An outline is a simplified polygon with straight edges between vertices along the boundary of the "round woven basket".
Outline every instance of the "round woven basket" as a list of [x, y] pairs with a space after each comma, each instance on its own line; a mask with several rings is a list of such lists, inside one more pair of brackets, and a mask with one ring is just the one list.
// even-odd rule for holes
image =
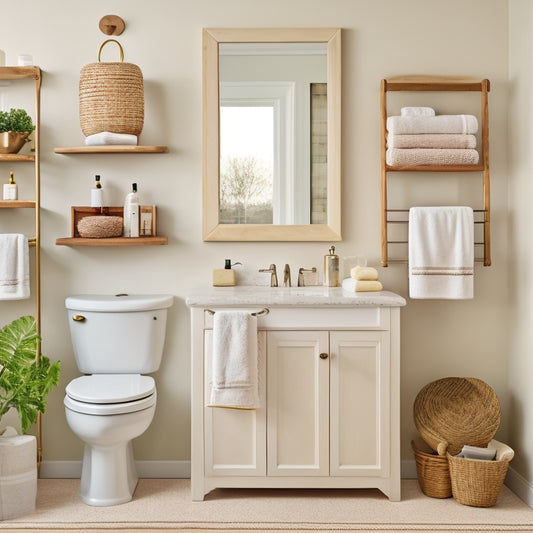
[[414, 422], [421, 436], [430, 447], [441, 455], [445, 455], [447, 451], [452, 455], [459, 453], [464, 445], [486, 447], [494, 436], [500, 424], [500, 403], [495, 393], [491, 387], [480, 379], [472, 378], [449, 377], [437, 380], [423, 387], [416, 397], [414, 404]]
[[[80, 123], [83, 134], [87, 136], [107, 131], [107, 132], [139, 135], [142, 131], [144, 120], [144, 89], [142, 72], [137, 65], [123, 62], [123, 50], [119, 42], [113, 39], [108, 39], [101, 44], [98, 53], [98, 62], [85, 65], [81, 70], [79, 84], [79, 107]], [[102, 48], [109, 42], [114, 42], [120, 47], [120, 62], [100, 62]]]
[[489, 507], [495, 505], [504, 482], [509, 464], [514, 455], [514, 451], [506, 445], [493, 439], [488, 447], [497, 450], [496, 459], [492, 461], [462, 458], [446, 454], [449, 464], [453, 496], [460, 504], [479, 507]]
[[411, 441], [411, 446], [414, 453], [418, 480], [421, 489], [425, 495], [435, 498], [447, 498], [452, 496], [452, 491], [449, 467], [447, 457], [439, 455], [432, 451], [423, 440], [418, 439]]

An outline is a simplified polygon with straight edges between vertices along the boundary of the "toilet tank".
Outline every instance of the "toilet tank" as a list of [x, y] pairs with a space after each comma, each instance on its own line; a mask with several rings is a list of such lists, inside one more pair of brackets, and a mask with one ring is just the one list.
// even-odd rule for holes
[[163, 351], [166, 327], [167, 310], [173, 303], [173, 295], [135, 295], [119, 294], [117, 295], [77, 295], [66, 298], [65, 304], [68, 311], [68, 318], [73, 349], [79, 371], [86, 374], [125, 373], [143, 374], [154, 372], [159, 368]]

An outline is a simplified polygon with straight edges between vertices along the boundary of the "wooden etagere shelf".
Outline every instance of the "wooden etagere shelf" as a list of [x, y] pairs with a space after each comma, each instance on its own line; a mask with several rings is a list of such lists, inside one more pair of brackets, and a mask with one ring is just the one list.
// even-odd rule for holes
[[168, 244], [168, 237], [158, 236], [148, 237], [128, 238], [124, 237], [108, 238], [83, 238], [79, 237], [69, 238], [60, 238], [56, 239], [56, 245], [77, 246], [128, 246], [164, 245]]
[[166, 153], [169, 151], [167, 146], [150, 146], [128, 145], [100, 145], [96, 146], [66, 147], [58, 147], [54, 149], [54, 153], [70, 155], [79, 154], [108, 154], [115, 153], [113, 154], [123, 153], [127, 154]]
[[[482, 216], [482, 220], [474, 222], [483, 225], [483, 241], [475, 244], [483, 247], [483, 266], [490, 266], [491, 262], [490, 235], [490, 182], [489, 149], [488, 104], [488, 93], [490, 89], [490, 82], [486, 79], [476, 79], [461, 77], [424, 76], [413, 75], [396, 77], [381, 80], [381, 216], [381, 264], [386, 267], [391, 262], [405, 262], [405, 260], [389, 259], [388, 244], [407, 244], [407, 241], [388, 241], [388, 224], [408, 223], [405, 221], [389, 220], [388, 214], [395, 212], [408, 212], [408, 209], [389, 209], [388, 203], [387, 184], [389, 172], [481, 172], [483, 181], [483, 209], [473, 210]], [[387, 93], [394, 91], [462, 91], [481, 92], [481, 134], [482, 156], [481, 163], [474, 165], [434, 165], [412, 166], [391, 166], [386, 163], [387, 135]]]
[[35, 208], [37, 203], [33, 200], [0, 200], [0, 209], [3, 208]]

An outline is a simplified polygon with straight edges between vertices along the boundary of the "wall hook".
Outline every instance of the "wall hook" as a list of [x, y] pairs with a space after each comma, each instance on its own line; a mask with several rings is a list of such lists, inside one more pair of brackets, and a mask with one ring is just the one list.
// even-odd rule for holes
[[99, 22], [99, 27], [102, 32], [106, 35], [115, 35], [117, 36], [122, 34], [125, 28], [125, 24], [122, 18], [116, 15], [105, 15]]

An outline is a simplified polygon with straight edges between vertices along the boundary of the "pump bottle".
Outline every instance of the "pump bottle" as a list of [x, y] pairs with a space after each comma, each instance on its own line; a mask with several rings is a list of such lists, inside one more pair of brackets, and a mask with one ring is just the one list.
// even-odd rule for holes
[[139, 237], [139, 231], [140, 209], [141, 201], [137, 189], [137, 183], [132, 183], [132, 191], [126, 196], [123, 213], [124, 221], [123, 237]]
[[3, 200], [18, 200], [18, 187], [14, 179], [14, 172], [11, 170], [10, 175], [9, 182], [3, 186]]
[[103, 207], [103, 189], [100, 180], [100, 175], [95, 175], [95, 187], [91, 191], [91, 207]]

